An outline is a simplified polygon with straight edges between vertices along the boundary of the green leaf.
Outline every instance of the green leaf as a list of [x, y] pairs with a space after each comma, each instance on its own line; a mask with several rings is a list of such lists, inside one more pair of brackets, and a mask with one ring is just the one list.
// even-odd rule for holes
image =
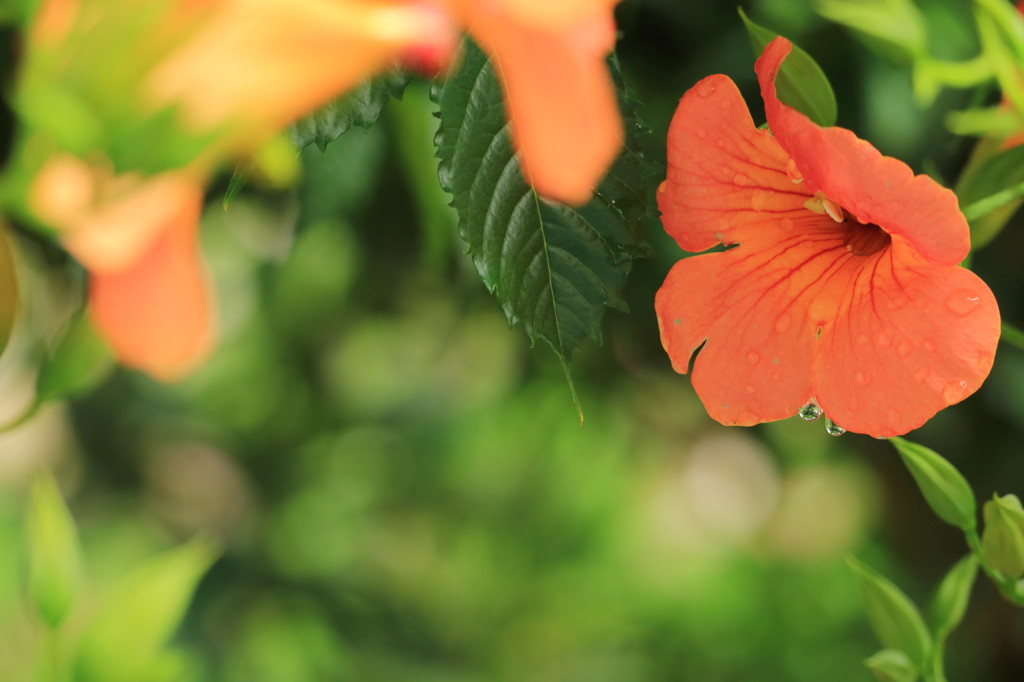
[[4, 225], [0, 224], [0, 353], [5, 349], [14, 328], [19, 300], [15, 266], [13, 253], [10, 241], [10, 233]]
[[890, 581], [872, 569], [850, 556], [846, 561], [858, 578], [866, 606], [868, 617], [876, 636], [884, 647], [904, 652], [919, 670], [923, 668], [931, 650], [931, 639], [920, 613], [912, 601]]
[[984, 505], [985, 527], [981, 544], [984, 555], [991, 565], [1006, 575], [1014, 579], [1019, 579], [1024, 573], [1024, 511], [1018, 498], [1011, 494], [1000, 497], [996, 496]]
[[865, 665], [870, 669], [877, 679], [883, 682], [915, 682], [919, 676], [917, 668], [903, 651], [891, 649], [883, 649], [865, 661]]
[[70, 321], [67, 330], [50, 355], [40, 368], [36, 381], [36, 402], [40, 403], [45, 401], [70, 398], [84, 393], [96, 387], [107, 377], [114, 366], [113, 358], [104, 341], [100, 338], [87, 315], [79, 314]]
[[367, 81], [350, 90], [347, 94], [296, 122], [291, 129], [292, 141], [300, 148], [314, 144], [322, 151], [331, 143], [355, 125], [366, 130], [377, 121], [384, 107], [392, 97], [400, 98], [412, 76], [408, 73], [397, 69], [375, 79]]
[[975, 497], [968, 483], [954, 466], [929, 448], [898, 438], [890, 440], [896, 448], [932, 510], [944, 521], [965, 530], [972, 529], [976, 526], [976, 515], [977, 511]]
[[222, 201], [223, 210], [228, 210], [230, 204], [247, 183], [249, 178], [253, 163], [251, 160], [237, 162], [234, 168]]
[[442, 186], [453, 196], [452, 204], [458, 215], [459, 231], [486, 286], [498, 298], [511, 325], [522, 323], [531, 341], [542, 340], [554, 349], [568, 375], [568, 357], [588, 336], [600, 342], [600, 324], [606, 308], [627, 309], [621, 294], [633, 258], [647, 254], [642, 241], [642, 221], [648, 212], [647, 167], [638, 149], [637, 133], [643, 128], [625, 102], [621, 103], [627, 131], [626, 146], [596, 190], [594, 198], [582, 207], [571, 207], [541, 198], [525, 182], [513, 147], [503, 106], [501, 87], [484, 53], [468, 39], [463, 46], [460, 70], [450, 75], [433, 94], [440, 107], [440, 126], [436, 139], [440, 161], [439, 174]]
[[958, 199], [970, 224], [972, 247], [978, 249], [996, 237], [1020, 205], [1020, 199], [1024, 194], [1024, 144], [997, 152], [980, 163], [968, 173], [964, 174], [957, 188]]
[[[837, 109], [835, 97], [831, 86], [825, 74], [811, 56], [794, 43], [792, 51], [781, 66], [776, 83], [779, 98], [785, 103], [808, 116], [815, 123], [822, 126], [832, 126], [836, 123]], [[740, 7], [738, 12], [745, 25], [756, 56], [760, 56], [764, 49], [778, 34], [751, 21]]]
[[197, 539], [150, 559], [115, 585], [86, 629], [80, 645], [76, 665], [77, 678], [83, 682], [132, 682], [171, 679], [159, 673], [167, 669], [167, 652], [164, 647], [184, 615], [197, 584], [214, 560], [217, 553], [208, 541]]
[[901, 61], [911, 61], [927, 55], [927, 27], [923, 16], [911, 0], [817, 0], [815, 10], [824, 17], [851, 28], [873, 42], [885, 52]]
[[969, 599], [976, 577], [979, 565], [977, 558], [972, 554], [968, 554], [957, 563], [945, 576], [937, 591], [931, 607], [931, 620], [935, 637], [940, 640], [945, 638], [961, 621], [965, 613]]
[[32, 486], [27, 518], [27, 534], [29, 554], [29, 590], [32, 603], [37, 612], [48, 627], [55, 629], [64, 621], [79, 591], [82, 575], [82, 562], [77, 531], [55, 480], [48, 474], [36, 479]]

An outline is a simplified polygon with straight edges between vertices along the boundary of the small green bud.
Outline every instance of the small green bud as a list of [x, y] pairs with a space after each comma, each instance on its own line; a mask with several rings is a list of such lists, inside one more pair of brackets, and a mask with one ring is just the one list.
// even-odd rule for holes
[[984, 505], [985, 528], [982, 539], [982, 550], [985, 557], [997, 570], [1014, 579], [1019, 579], [1024, 573], [1024, 510], [1019, 499], [1013, 494], [1000, 497], [996, 496]]
[[931, 651], [932, 641], [919, 610], [906, 594], [885, 577], [852, 557], [847, 557], [847, 563], [856, 575], [864, 598], [869, 621], [880, 643], [887, 648], [904, 652], [907, 658], [917, 666], [923, 666]]
[[57, 628], [64, 620], [76, 596], [81, 582], [82, 564], [77, 533], [73, 520], [64, 502], [58, 487], [52, 476], [40, 476], [32, 485], [30, 502], [27, 517], [27, 536], [29, 552], [29, 590], [32, 603], [45, 624], [51, 628]]
[[956, 468], [938, 454], [926, 447], [898, 438], [892, 438], [893, 443], [932, 510], [944, 521], [965, 530], [973, 529], [976, 525], [976, 501], [970, 486]]
[[865, 665], [870, 669], [877, 679], [883, 682], [915, 682], [918, 678], [918, 670], [903, 651], [891, 649], [883, 649], [865, 661]]

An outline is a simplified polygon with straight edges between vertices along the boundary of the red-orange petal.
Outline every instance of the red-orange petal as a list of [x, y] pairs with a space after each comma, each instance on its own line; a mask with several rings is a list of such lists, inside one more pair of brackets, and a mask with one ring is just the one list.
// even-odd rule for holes
[[602, 13], [589, 13], [568, 27], [554, 29], [517, 22], [499, 5], [476, 3], [468, 18], [468, 29], [491, 59], [503, 86], [512, 134], [526, 179], [542, 196], [576, 205], [586, 202], [621, 148], [623, 132], [614, 89], [604, 58], [614, 45], [615, 30], [610, 6]]
[[940, 410], [958, 402], [977, 391], [991, 369], [1000, 331], [1000, 316], [994, 296], [984, 282], [965, 268], [936, 266], [920, 258], [890, 248], [881, 253], [870, 268], [864, 266], [848, 283], [835, 282], [825, 295], [838, 301], [838, 309], [831, 322], [824, 326], [815, 355], [814, 370], [815, 398], [828, 416], [845, 429], [881, 437], [897, 436], [920, 426]]
[[776, 95], [775, 81], [779, 68], [792, 47], [788, 40], [779, 36], [767, 46], [755, 66], [759, 80], [768, 122], [773, 134], [795, 163], [796, 167], [811, 189], [818, 190], [862, 221], [878, 225], [890, 234], [897, 245], [906, 244], [932, 263], [939, 265], [956, 265], [969, 253], [969, 226], [959, 210], [956, 195], [924, 175], [915, 176], [912, 170], [900, 160], [884, 156], [868, 142], [841, 127], [821, 128], [805, 116], [780, 101]]
[[92, 315], [98, 329], [123, 364], [143, 370], [162, 380], [176, 380], [195, 366], [206, 354], [212, 343], [212, 322], [208, 289], [198, 250], [198, 221], [201, 209], [201, 198], [184, 205], [170, 218], [146, 251], [123, 270], [90, 272], [90, 302]]
[[659, 187], [657, 198], [665, 229], [684, 250], [703, 251], [719, 243], [733, 244], [756, 236], [766, 221], [778, 218], [798, 218], [808, 213], [803, 204], [814, 193], [791, 179], [786, 172], [788, 157], [767, 131], [756, 129], [745, 103], [733, 81], [724, 75], [712, 75], [702, 80], [684, 94], [671, 122], [668, 135], [668, 165], [666, 181]]

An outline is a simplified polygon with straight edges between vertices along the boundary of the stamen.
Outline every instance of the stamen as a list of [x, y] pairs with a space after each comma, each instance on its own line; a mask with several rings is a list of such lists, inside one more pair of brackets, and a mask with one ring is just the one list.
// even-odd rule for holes
[[792, 182], [797, 184], [802, 183], [804, 179], [799, 172], [793, 159], [789, 159], [786, 169], [786, 173]]
[[805, 208], [819, 215], [824, 215], [826, 214], [836, 222], [841, 223], [845, 221], [845, 213], [840, 205], [825, 196], [819, 191], [813, 197], [809, 199], [803, 204]]

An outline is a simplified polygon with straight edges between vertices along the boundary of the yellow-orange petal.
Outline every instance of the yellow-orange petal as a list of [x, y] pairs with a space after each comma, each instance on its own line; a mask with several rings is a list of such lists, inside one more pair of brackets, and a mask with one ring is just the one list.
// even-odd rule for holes
[[665, 229], [684, 250], [703, 251], [719, 243], [733, 244], [755, 238], [766, 220], [781, 218], [799, 219], [809, 214], [803, 205], [813, 193], [790, 178], [786, 171], [789, 159], [776, 140], [767, 132], [756, 128], [744, 101], [733, 81], [724, 75], [713, 75], [702, 80], [684, 94], [671, 121], [667, 142], [668, 167], [666, 181], [658, 188], [657, 199]]
[[198, 250], [198, 221], [201, 209], [201, 200], [179, 205], [175, 213], [166, 217], [156, 237], [139, 257], [122, 269], [91, 272], [89, 303], [96, 326], [122, 364], [142, 370], [162, 380], [169, 381], [180, 378], [204, 358], [211, 346], [213, 338], [210, 297]]
[[527, 181], [543, 196], [576, 205], [586, 202], [621, 148], [623, 132], [614, 89], [604, 58], [614, 45], [615, 29], [610, 9], [602, 13], [591, 13], [567, 27], [553, 30], [532, 26], [516, 20], [499, 5], [478, 2], [468, 18], [468, 30], [489, 56], [502, 83], [513, 137]]
[[204, 132], [231, 125], [240, 145], [250, 147], [281, 127], [381, 70], [408, 47], [435, 39], [449, 42], [449, 25], [439, 10], [425, 3], [400, 3], [364, 0], [225, 0], [200, 32], [157, 67], [146, 84], [145, 92], [154, 106], [180, 105], [187, 123]]

